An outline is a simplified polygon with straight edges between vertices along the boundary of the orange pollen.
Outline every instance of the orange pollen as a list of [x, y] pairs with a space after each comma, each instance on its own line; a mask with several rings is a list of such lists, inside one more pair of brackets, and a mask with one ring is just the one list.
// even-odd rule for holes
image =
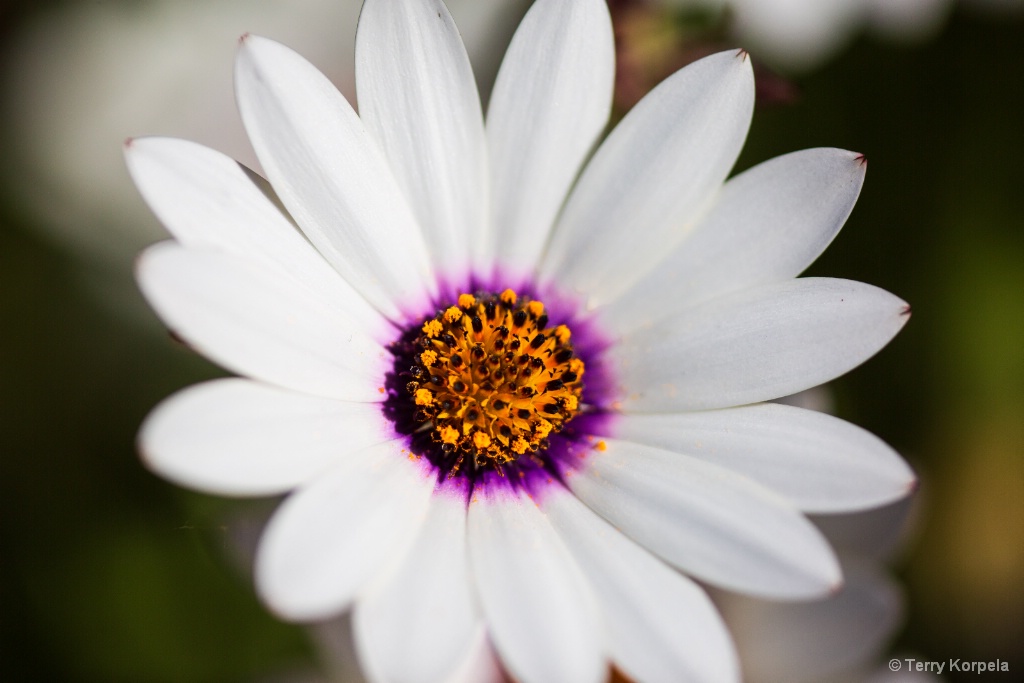
[[523, 455], [546, 448], [549, 435], [558, 432], [580, 410], [584, 362], [574, 355], [568, 326], [560, 325], [548, 331], [544, 305], [507, 289], [499, 295], [481, 294], [460, 294], [457, 306], [448, 307], [424, 322], [414, 343], [422, 350], [417, 354], [412, 381], [406, 386], [419, 410], [416, 417], [445, 451], [458, 455], [452, 476], [464, 462], [476, 467], [509, 463]]

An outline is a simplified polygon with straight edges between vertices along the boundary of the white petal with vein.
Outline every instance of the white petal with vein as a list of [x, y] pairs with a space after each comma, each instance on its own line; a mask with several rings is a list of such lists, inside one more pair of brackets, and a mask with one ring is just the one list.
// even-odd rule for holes
[[800, 509], [809, 512], [835, 512], [861, 510], [891, 502], [908, 494], [916, 482], [914, 474], [898, 454], [870, 432], [827, 414], [776, 404], [761, 404], [720, 410], [675, 414], [624, 414], [616, 424], [615, 434], [617, 438], [685, 454], [733, 470], [758, 482], [783, 496]]
[[172, 243], [160, 243], [143, 252], [137, 264], [137, 278], [144, 295], [168, 327], [210, 359], [235, 372], [290, 389], [336, 399], [373, 402], [384, 399], [380, 389], [391, 356], [356, 324], [302, 285], [223, 252], [187, 249]]
[[244, 125], [264, 169], [285, 206], [314, 245], [345, 279], [381, 312], [396, 321], [411, 311], [422, 311], [434, 291], [433, 276], [421, 231], [384, 157], [347, 101], [320, 72], [289, 48], [261, 37], [245, 36], [236, 61], [236, 93]]
[[495, 646], [510, 673], [522, 683], [603, 683], [607, 674], [604, 649], [603, 627], [588, 582], [546, 517], [527, 496], [493, 489], [474, 497], [469, 507], [468, 524], [469, 556], [483, 611]]
[[610, 111], [615, 68], [612, 29], [607, 7], [603, 0], [538, 0], [530, 9], [516, 33], [501, 66], [488, 109], [487, 123], [493, 196], [492, 213], [495, 226], [495, 252], [489, 255], [517, 275], [533, 273], [556, 217], [583, 162], [607, 122]]
[[667, 566], [621, 534], [572, 495], [559, 489], [545, 494], [543, 508], [593, 586], [604, 614], [608, 630], [612, 659], [630, 678], [648, 683], [688, 681], [711, 683], [725, 683], [739, 680], [738, 662], [730, 637], [717, 611], [704, 591], [691, 580]]
[[668, 254], [713, 198], [738, 157], [751, 120], [754, 94], [753, 73], [745, 52], [722, 52], [692, 63], [664, 81], [638, 103], [607, 138], [587, 166], [567, 202], [541, 266], [541, 279], [557, 281], [560, 285], [587, 297], [591, 306], [611, 300]]
[[260, 496], [286, 493], [361, 448], [395, 438], [393, 426], [383, 415], [380, 404], [346, 402], [299, 394], [243, 379], [233, 378], [213, 381], [189, 387], [166, 399], [148, 416], [139, 434], [139, 446], [147, 465], [163, 476], [187, 487], [225, 495]]
[[365, 3], [359, 21], [356, 48], [356, 71], [360, 117], [379, 144], [422, 227], [435, 264], [443, 269], [464, 272], [470, 261], [471, 245], [487, 236], [486, 140], [480, 103], [470, 63], [455, 23], [441, 0], [402, 1], [394, 0], [373, 0]]
[[796, 277], [824, 251], [843, 225], [852, 210], [863, 183], [866, 166], [861, 156], [843, 150], [823, 148], [792, 153], [769, 160], [729, 180], [709, 211], [662, 262], [602, 312], [611, 329], [624, 332], [639, 325], [674, 315], [686, 308], [727, 293]]
[[372, 680], [389, 683], [440, 683], [458, 669], [481, 635], [482, 625], [472, 600], [472, 586], [467, 569], [466, 542], [466, 500], [461, 496], [439, 494], [432, 497], [427, 517], [409, 553], [358, 602], [355, 611], [355, 625], [357, 640], [364, 665]]
[[276, 512], [262, 537], [256, 560], [256, 586], [265, 602], [279, 616], [287, 620], [310, 621], [325, 619], [342, 611], [379, 571], [398, 561], [409, 548], [424, 520], [433, 488], [432, 472], [407, 458], [402, 440], [395, 440], [364, 449], [343, 460], [333, 469], [291, 495]]
[[877, 287], [847, 280], [823, 278], [803, 278], [743, 291], [713, 300], [650, 327], [638, 329], [623, 338], [609, 353], [621, 384], [624, 410], [640, 412], [690, 411], [733, 406], [775, 399], [830, 381], [864, 362], [888, 343], [906, 322], [909, 310], [905, 302]]
[[265, 193], [265, 181], [221, 153], [192, 142], [170, 138], [138, 138], [129, 142], [125, 150], [126, 160], [133, 179], [149, 205], [170, 233], [186, 247], [219, 249], [256, 261], [283, 277], [293, 278], [311, 288], [348, 316], [363, 323], [366, 329], [387, 335], [393, 330], [381, 317], [323, 258]]
[[606, 439], [607, 450], [591, 454], [566, 480], [581, 500], [635, 541], [693, 576], [729, 590], [778, 599], [802, 599], [822, 596], [840, 585], [840, 568], [825, 539], [805, 517], [780, 497], [745, 477], [695, 458], [629, 442]]

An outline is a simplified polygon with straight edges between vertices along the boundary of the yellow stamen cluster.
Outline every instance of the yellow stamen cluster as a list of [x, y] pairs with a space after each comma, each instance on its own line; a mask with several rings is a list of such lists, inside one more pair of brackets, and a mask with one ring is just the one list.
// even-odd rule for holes
[[525, 453], [545, 448], [547, 436], [560, 430], [580, 407], [584, 363], [573, 355], [570, 329], [563, 324], [546, 331], [548, 319], [542, 302], [519, 297], [510, 289], [496, 296], [459, 295], [457, 303], [423, 324], [415, 343], [418, 349], [407, 389], [418, 409], [417, 419], [432, 431], [432, 438], [456, 458], [452, 475], [467, 461], [475, 467], [510, 463]]

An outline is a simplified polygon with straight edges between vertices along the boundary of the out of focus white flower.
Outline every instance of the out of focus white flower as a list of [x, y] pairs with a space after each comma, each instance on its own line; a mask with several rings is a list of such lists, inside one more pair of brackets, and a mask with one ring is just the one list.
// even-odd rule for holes
[[846, 578], [843, 590], [825, 600], [800, 603], [785, 603], [760, 600], [734, 594], [716, 593], [715, 599], [734, 637], [746, 683], [918, 683], [939, 680], [933, 677], [915, 678], [916, 674], [890, 671], [881, 660], [888, 644], [903, 621], [904, 605], [901, 588], [886, 569], [886, 564], [902, 546], [912, 521], [913, 497], [863, 513], [814, 517], [815, 521], [836, 549]]
[[812, 410], [825, 413], [834, 413], [835, 401], [833, 394], [828, 385], [821, 385], [794, 394], [777, 399], [774, 402], [792, 406], [808, 410]]
[[815, 66], [836, 53], [866, 25], [876, 32], [892, 38], [920, 39], [932, 34], [940, 27], [952, 4], [952, 0], [666, 0], [679, 7], [694, 7], [731, 12], [731, 30], [742, 45], [773, 65], [788, 70], [804, 70]]
[[1024, 12], [1024, 0], [962, 0], [965, 5], [978, 11], [1004, 15], [1008, 13], [1015, 14]]
[[[9, 97], [1, 120], [9, 133], [8, 166], [17, 170], [3, 179], [43, 227], [53, 230], [61, 240], [92, 257], [104, 259], [125, 270], [140, 248], [166, 235], [139, 198], [124, 166], [121, 144], [126, 137], [143, 133], [157, 133], [200, 141], [258, 170], [259, 166], [245, 136], [233, 98], [231, 65], [239, 36], [245, 32], [271, 34], [298, 49], [322, 69], [348, 97], [354, 94], [354, 31], [362, 0], [162, 0], [155, 2], [97, 1], [70, 6], [43, 15], [8, 47], [1, 80]], [[505, 18], [520, 15], [530, 0], [448, 0], [471, 56], [487, 78], [496, 66], [515, 22]]]
[[[799, 603], [773, 602], [722, 592], [712, 594], [735, 639], [745, 683], [936, 683], [942, 679], [932, 674], [909, 671], [904, 667], [894, 672], [887, 662], [886, 647], [904, 621], [904, 603], [902, 589], [886, 568], [905, 548], [917, 525], [919, 498], [914, 496], [860, 513], [811, 516], [832, 544], [842, 564], [846, 583], [840, 592], [823, 600]], [[775, 401], [819, 412], [832, 413], [833, 395], [824, 384]]]
[[[799, 603], [772, 602], [721, 592], [712, 594], [736, 641], [745, 683], [925, 683], [936, 683], [938, 677], [904, 670], [894, 672], [882, 661], [886, 647], [904, 620], [903, 592], [886, 567], [904, 548], [915, 526], [918, 498], [912, 496], [884, 506], [857, 513], [811, 517], [836, 549], [847, 581], [840, 592], [824, 600]], [[776, 402], [828, 413], [833, 411], [833, 397], [827, 386], [820, 386], [780, 399]]]

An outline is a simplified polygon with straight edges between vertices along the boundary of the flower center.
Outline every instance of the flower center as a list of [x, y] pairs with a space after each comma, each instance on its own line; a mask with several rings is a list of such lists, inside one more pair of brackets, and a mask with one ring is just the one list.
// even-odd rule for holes
[[448, 476], [454, 476], [461, 467], [496, 468], [547, 447], [549, 434], [560, 431], [580, 408], [584, 362], [574, 355], [569, 327], [561, 324], [548, 331], [544, 305], [507, 289], [499, 295], [459, 295], [457, 305], [449, 307], [423, 323], [413, 343], [415, 350], [407, 390], [416, 407], [417, 431], [430, 430], [430, 437], [453, 463]]

